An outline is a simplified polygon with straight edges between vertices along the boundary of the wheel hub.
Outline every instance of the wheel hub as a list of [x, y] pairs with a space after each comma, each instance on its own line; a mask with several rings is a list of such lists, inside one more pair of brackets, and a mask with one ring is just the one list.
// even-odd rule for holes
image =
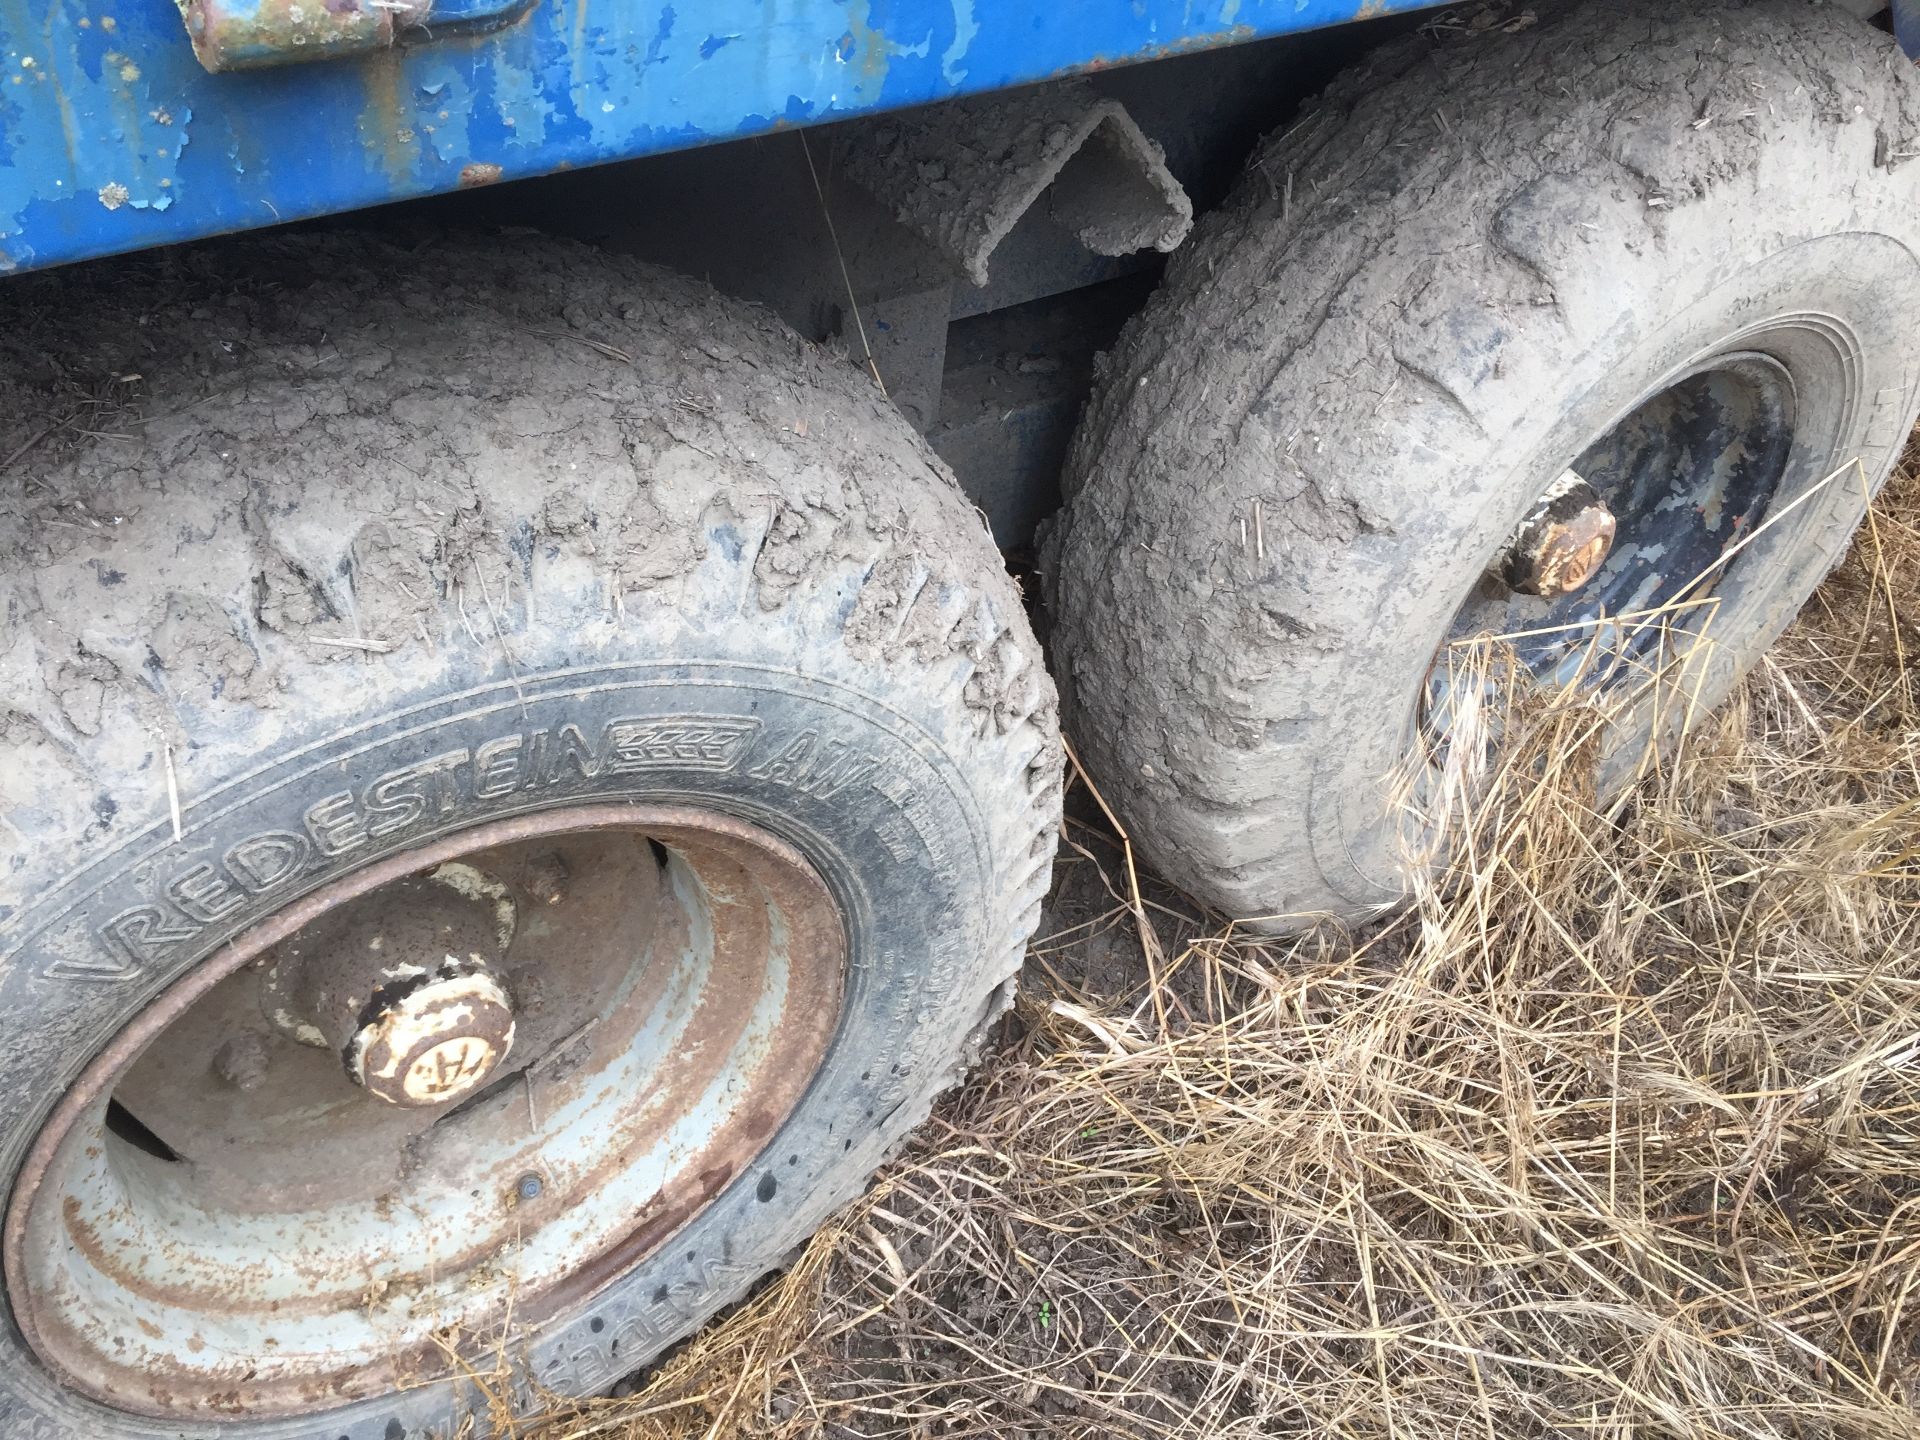
[[1447, 643], [1429, 675], [1427, 711], [1444, 719], [1455, 647], [1492, 637], [1506, 643], [1534, 678], [1554, 684], [1612, 685], [1640, 675], [1676, 624], [1675, 606], [1698, 597], [1726, 578], [1729, 560], [1763, 521], [1792, 453], [1795, 406], [1793, 383], [1783, 364], [1761, 353], [1728, 353], [1666, 385], [1593, 441], [1528, 509], [1448, 628]]
[[346, 1054], [348, 1077], [380, 1099], [396, 1105], [441, 1106], [477, 1089], [511, 1048], [515, 1030], [512, 1003], [501, 984], [483, 969], [470, 969], [451, 957], [441, 968], [420, 976], [417, 986], [404, 979], [393, 988], [400, 993], [377, 995], [370, 1003], [371, 1016], [354, 1034]]
[[1616, 531], [1616, 520], [1606, 503], [1577, 472], [1569, 470], [1542, 495], [1516, 529], [1503, 554], [1501, 570], [1508, 586], [1518, 593], [1544, 597], [1556, 597], [1576, 592], [1598, 573], [1609, 553]]
[[480, 1087], [514, 1045], [514, 1002], [494, 971], [515, 940], [519, 906], [510, 886], [468, 864], [453, 862], [384, 888], [376, 903], [369, 901], [323, 918], [269, 953], [262, 977], [263, 1007], [278, 1029], [302, 1044], [338, 1052], [348, 1079], [382, 1101], [403, 1106], [443, 1106]]
[[603, 804], [496, 823], [345, 877], [236, 939], [134, 1020], [62, 1100], [30, 1153], [6, 1217], [6, 1277], [15, 1318], [41, 1358], [75, 1387], [116, 1408], [175, 1418], [306, 1414], [421, 1380], [448, 1369], [447, 1336], [498, 1345], [507, 1325], [536, 1325], [586, 1297], [654, 1250], [747, 1168], [812, 1080], [837, 1024], [846, 954], [845, 925], [823, 884], [797, 852], [754, 827], [717, 814]]

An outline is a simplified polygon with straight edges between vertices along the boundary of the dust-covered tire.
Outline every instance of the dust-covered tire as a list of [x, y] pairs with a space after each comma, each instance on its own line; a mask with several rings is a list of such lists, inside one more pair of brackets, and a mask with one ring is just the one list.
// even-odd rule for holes
[[[741, 817], [795, 847], [822, 877], [846, 919], [850, 955], [840, 1027], [808, 1091], [753, 1164], [623, 1278], [502, 1350], [548, 1390], [590, 1394], [631, 1371], [745, 1291], [861, 1185], [960, 1070], [1005, 999], [1047, 885], [1061, 790], [1053, 689], [984, 522], [921, 442], [857, 370], [700, 284], [571, 245], [435, 238], [417, 250], [338, 236], [231, 245], [12, 283], [0, 301], [0, 456], [19, 455], [0, 501], [0, 1083], [0, 1167], [11, 1178], [54, 1101], [126, 1021], [235, 933], [337, 875], [465, 827], [574, 800], [670, 803]], [[376, 1440], [455, 1433], [477, 1393], [445, 1381], [310, 1416], [257, 1422], [131, 1416], [75, 1396], [48, 1373], [11, 1324], [0, 1331], [0, 1433], [23, 1440], [210, 1435]], [[479, 785], [449, 757], [571, 726], [572, 756], [522, 786]], [[678, 727], [660, 746], [613, 763], [593, 749], [619, 717], [658, 716]], [[231, 858], [263, 834], [307, 858], [269, 881]], [[437, 755], [432, 786], [389, 782]], [[408, 802], [369, 825], [370, 795]]]
[[[1409, 756], [1424, 680], [1453, 618], [1527, 508], [1588, 442], [1685, 367], [1752, 350], [1792, 375], [1800, 417], [1770, 531], [1725, 576], [1700, 703], [1717, 701], [1834, 564], [1915, 416], [1914, 326], [1920, 312], [1920, 83], [1888, 38], [1833, 8], [1776, 0], [1755, 4], [1532, 6], [1487, 31], [1420, 33], [1382, 49], [1261, 148], [1231, 200], [1203, 222], [1106, 363], [1068, 463], [1067, 500], [1042, 560], [1066, 722], [1095, 778], [1164, 874], [1215, 906], [1283, 929], [1317, 913], [1355, 917], [1403, 893], [1405, 878], [1386, 780]], [[1653, 725], [1647, 705], [1619, 724], [1614, 754], [1631, 754]], [[1861, 471], [1811, 490], [1856, 457]]]

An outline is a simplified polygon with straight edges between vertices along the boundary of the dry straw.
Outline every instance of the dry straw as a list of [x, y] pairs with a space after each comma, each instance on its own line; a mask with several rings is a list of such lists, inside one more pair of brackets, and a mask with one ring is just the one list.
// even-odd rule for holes
[[[857, 1203], [756, 1296], [613, 1400], [559, 1409], [518, 1433], [558, 1437], [900, 1436], [1386, 1437], [1913, 1437], [1920, 1340], [1920, 763], [1915, 684], [1904, 663], [1920, 584], [1920, 477], [1899, 473], [1850, 556], [1731, 705], [1712, 717], [1690, 711], [1685, 667], [1656, 676], [1693, 730], [1618, 806], [1596, 806], [1590, 776], [1605, 731], [1587, 703], [1514, 701], [1497, 686], [1499, 651], [1482, 651], [1473, 692], [1497, 720], [1501, 758], [1456, 740], [1442, 762], [1479, 769], [1425, 795], [1419, 833], [1451, 862], [1407, 911], [1351, 936], [1331, 926], [1279, 943], [1207, 921], [1150, 882], [1136, 899], [1118, 846], [1091, 804], [1070, 822], [1060, 888], [1003, 1045]], [[1161, 988], [1149, 996], [1139, 917], [1151, 916]]]

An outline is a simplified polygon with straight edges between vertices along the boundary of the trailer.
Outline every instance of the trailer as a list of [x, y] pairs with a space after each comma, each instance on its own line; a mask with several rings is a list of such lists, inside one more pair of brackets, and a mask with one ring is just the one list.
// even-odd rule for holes
[[26, 1440], [413, 1440], [488, 1432], [507, 1402], [605, 1392], [740, 1299], [863, 1186], [991, 1040], [1047, 897], [1069, 758], [1161, 874], [1257, 932], [1366, 921], [1447, 858], [1444, 820], [1500, 755], [1499, 697], [1575, 689], [1596, 707], [1595, 796], [1619, 796], [1737, 684], [1840, 556], [1920, 412], [1920, 7], [1792, 1], [1137, 0], [1040, 6], [945, 0], [0, 0], [0, 1063], [1, 1434]]

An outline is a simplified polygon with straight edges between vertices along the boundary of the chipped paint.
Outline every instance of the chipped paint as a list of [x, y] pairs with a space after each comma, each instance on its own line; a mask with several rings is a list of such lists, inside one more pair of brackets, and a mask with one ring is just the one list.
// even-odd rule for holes
[[[99, 0], [0, 0], [0, 270], [23, 269], [455, 189], [478, 173], [506, 179], [629, 158], [848, 115], [902, 107], [1175, 53], [1348, 21], [1361, 13], [1422, 8], [1421, 0], [1132, 0], [1124, 5], [1036, 7], [1026, 0], [649, 0], [626, 5], [540, 0], [510, 25], [485, 33], [447, 33], [371, 54], [215, 76], [201, 69], [175, 7], [160, 2], [103, 13]], [[106, 209], [101, 192], [117, 184], [127, 193], [116, 209]]]
[[367, 160], [399, 188], [410, 183], [420, 164], [420, 137], [416, 120], [417, 112], [404, 93], [405, 78], [398, 54], [390, 52], [371, 57], [355, 67], [362, 84], [364, 99], [356, 118], [356, 129]]
[[[953, 39], [942, 55], [942, 75], [948, 86], [959, 87], [967, 73], [963, 62], [980, 29], [974, 15], [973, 0], [952, 0], [953, 16]], [[1238, 0], [1228, 0], [1229, 5]]]

